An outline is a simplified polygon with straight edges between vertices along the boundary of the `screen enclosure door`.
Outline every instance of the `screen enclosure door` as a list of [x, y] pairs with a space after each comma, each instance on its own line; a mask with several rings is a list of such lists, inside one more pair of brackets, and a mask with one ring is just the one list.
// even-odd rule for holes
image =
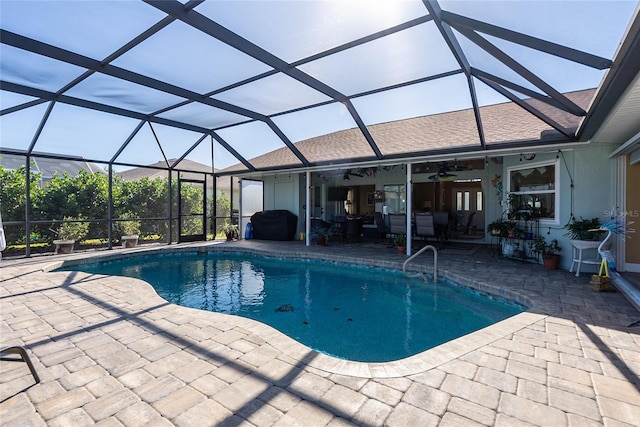
[[252, 215], [263, 210], [264, 208], [264, 203], [263, 182], [254, 180], [244, 179], [241, 182], [241, 211], [240, 236], [245, 236], [247, 222], [249, 222]]
[[202, 241], [206, 240], [206, 182], [203, 180], [197, 180], [178, 178], [178, 190], [179, 194], [178, 203], [178, 231], [178, 242], [185, 242]]

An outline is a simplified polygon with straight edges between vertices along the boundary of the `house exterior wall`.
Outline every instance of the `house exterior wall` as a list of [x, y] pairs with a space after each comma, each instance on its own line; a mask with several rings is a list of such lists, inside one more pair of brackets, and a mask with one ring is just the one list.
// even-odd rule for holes
[[[466, 179], [481, 178], [484, 197], [485, 228], [488, 223], [503, 215], [507, 209], [508, 170], [512, 167], [524, 167], [546, 162], [557, 162], [557, 172], [560, 176], [559, 183], [559, 204], [556, 208], [559, 213], [557, 222], [540, 221], [540, 233], [547, 241], [558, 239], [562, 252], [561, 267], [570, 268], [572, 250], [565, 226], [570, 220], [571, 214], [577, 219], [597, 217], [602, 221], [607, 220], [611, 210], [615, 205], [615, 185], [616, 161], [608, 157], [615, 146], [611, 144], [592, 144], [561, 152], [538, 153], [532, 161], [522, 160], [520, 154], [488, 160], [483, 170], [455, 171], [456, 179]], [[286, 209], [298, 216], [298, 232], [304, 231], [306, 182], [304, 173], [264, 177], [264, 202], [265, 210], [278, 209]], [[312, 185], [320, 189], [335, 186], [354, 186], [373, 185], [376, 190], [382, 190], [386, 184], [406, 184], [406, 165], [399, 165], [392, 167], [383, 167], [373, 170], [361, 177], [351, 175], [347, 182], [339, 172], [323, 175], [317, 172], [312, 174]], [[324, 220], [331, 220], [334, 215], [341, 215], [339, 202], [327, 202], [324, 212]], [[412, 183], [430, 182], [431, 173], [412, 173]], [[503, 186], [502, 194], [492, 182], [497, 175]], [[382, 212], [384, 203], [375, 203], [371, 210]], [[581, 269], [586, 272], [592, 271], [598, 267], [585, 265]], [[489, 243], [492, 237], [486, 234], [484, 243]], [[438, 206], [433, 206], [433, 210], [438, 210]]]
[[[545, 221], [540, 221], [540, 233], [548, 242], [553, 239], [557, 239], [561, 248], [561, 258], [560, 267], [569, 269], [572, 261], [572, 249], [569, 238], [565, 236], [567, 231], [565, 225], [569, 223], [572, 212], [576, 219], [582, 218], [586, 219], [597, 217], [603, 222], [609, 219], [609, 213], [615, 205], [615, 179], [616, 163], [614, 159], [609, 159], [609, 155], [616, 146], [605, 144], [591, 144], [571, 150], [567, 150], [560, 153], [538, 153], [531, 164], [549, 161], [559, 160], [557, 173], [560, 173], [559, 217], [557, 223]], [[520, 155], [505, 156], [503, 166], [504, 193], [503, 204], [506, 208], [508, 168], [516, 166], [527, 167], [526, 161], [520, 161]], [[583, 265], [580, 270], [585, 272], [596, 271], [597, 266], [589, 265]], [[487, 219], [488, 223], [498, 216]]]
[[[594, 144], [578, 149], [574, 153], [575, 162], [574, 183], [574, 218], [590, 218], [597, 217], [603, 222], [609, 219], [611, 210], [615, 208], [616, 203], [615, 190], [616, 160], [609, 158], [610, 153], [615, 149], [616, 145], [598, 144]], [[571, 266], [571, 247], [568, 239], [563, 236], [563, 255], [561, 265], [567, 268]], [[598, 266], [587, 266], [580, 271], [597, 271]], [[616, 248], [614, 243], [611, 248]], [[563, 224], [567, 223], [568, 219]]]

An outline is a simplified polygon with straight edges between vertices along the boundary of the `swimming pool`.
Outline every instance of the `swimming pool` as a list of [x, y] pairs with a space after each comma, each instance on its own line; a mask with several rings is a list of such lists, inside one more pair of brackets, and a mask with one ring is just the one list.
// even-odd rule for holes
[[223, 252], [145, 255], [98, 263], [70, 266], [63, 269], [138, 278], [150, 283], [161, 297], [172, 303], [188, 307], [242, 316], [268, 324], [313, 349], [335, 357], [362, 362], [386, 362], [411, 356], [524, 311], [521, 305], [490, 297], [441, 279], [437, 286], [410, 279], [395, 271], [311, 260], [280, 259], [255, 255]]

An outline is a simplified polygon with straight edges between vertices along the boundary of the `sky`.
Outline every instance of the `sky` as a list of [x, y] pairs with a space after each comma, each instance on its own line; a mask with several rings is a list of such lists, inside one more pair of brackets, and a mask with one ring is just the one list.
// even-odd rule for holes
[[[460, 73], [410, 86], [367, 95], [370, 90], [459, 70], [459, 65], [432, 21], [316, 60], [307, 60], [313, 55], [370, 34], [429, 14], [421, 1], [206, 1], [194, 9], [274, 56], [281, 64], [293, 64], [320, 83], [352, 98], [353, 105], [366, 125], [469, 108], [471, 103], [466, 77]], [[272, 72], [273, 68], [177, 20], [131, 49], [113, 58], [110, 64], [211, 98], [269, 117], [290, 141], [294, 142], [357, 126], [344, 104], [335, 102], [309, 109], [281, 114], [312, 104], [331, 102], [331, 97], [284, 74], [275, 72], [250, 84], [228, 88], [246, 78]], [[61, 92], [68, 84], [84, 74], [86, 69], [4, 44], [0, 46], [0, 77], [2, 81], [173, 120], [215, 131], [247, 160], [285, 145], [265, 122], [251, 121], [245, 116], [196, 102], [184, 103], [183, 97], [122, 80], [110, 74], [94, 73]], [[145, 124], [134, 134], [141, 120], [121, 117], [58, 102], [52, 107], [48, 101], [0, 116], [0, 147], [26, 150], [38, 136], [33, 151], [77, 155], [94, 160], [147, 164], [166, 158], [178, 158], [201, 138], [200, 133], [158, 124]], [[0, 25], [1, 29], [57, 46], [91, 60], [102, 61], [166, 16], [161, 10], [139, 1], [22, 1], [0, 0]], [[638, 4], [634, 1], [443, 1], [438, 2], [443, 10], [500, 26], [611, 59]], [[596, 87], [606, 73], [488, 36], [487, 39], [561, 92]], [[536, 87], [454, 30], [455, 35], [471, 65], [537, 91]], [[186, 158], [211, 165], [213, 144], [214, 167], [223, 168], [239, 162], [208, 136]], [[0, 94], [1, 111], [39, 98], [2, 90]], [[475, 83], [481, 106], [506, 101], [503, 97], [480, 82]], [[113, 157], [129, 137], [131, 141], [118, 157]], [[46, 116], [41, 133], [37, 131]]]

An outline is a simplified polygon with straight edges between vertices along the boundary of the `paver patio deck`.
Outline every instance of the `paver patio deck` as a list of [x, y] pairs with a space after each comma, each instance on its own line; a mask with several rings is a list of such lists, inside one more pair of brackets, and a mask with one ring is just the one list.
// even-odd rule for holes
[[[631, 426], [640, 424], [640, 328], [628, 327], [640, 314], [618, 293], [598, 293], [587, 288], [588, 276], [577, 278], [566, 271], [545, 271], [542, 266], [496, 257], [487, 247], [474, 250], [445, 249], [440, 255], [440, 273], [460, 283], [517, 299], [532, 308], [522, 314], [407, 359], [389, 363], [358, 363], [335, 359], [311, 350], [268, 326], [248, 319], [171, 305], [159, 297], [147, 283], [134, 279], [103, 276], [71, 271], [49, 272], [59, 261], [101, 258], [149, 250], [213, 250], [226, 247], [275, 255], [341, 260], [399, 269], [404, 258], [382, 245], [336, 245], [323, 248], [305, 247], [298, 242], [244, 241], [218, 245], [200, 244], [94, 252], [3, 261], [0, 265], [0, 346], [25, 345], [43, 382], [34, 386], [25, 363], [2, 362], [0, 366], [0, 425], [202, 426], [207, 425], [287, 426], [362, 425], [412, 426], [449, 425]], [[429, 256], [420, 260], [430, 267]]]

